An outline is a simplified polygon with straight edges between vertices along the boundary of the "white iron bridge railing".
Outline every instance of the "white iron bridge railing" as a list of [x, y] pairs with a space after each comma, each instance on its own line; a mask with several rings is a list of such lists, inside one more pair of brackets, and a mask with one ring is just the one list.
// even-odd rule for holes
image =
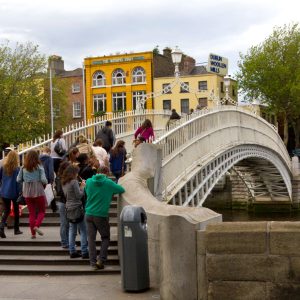
[[[156, 138], [163, 135], [191, 119], [195, 118], [200, 115], [206, 114], [209, 110], [205, 109], [197, 111], [192, 114], [183, 114], [181, 119], [170, 123], [167, 125], [171, 112], [168, 110], [145, 110], [139, 111], [137, 110], [113, 113], [107, 113], [103, 116], [88, 120], [87, 122], [79, 122], [61, 129], [64, 133], [63, 136], [66, 141], [67, 148], [68, 147], [73, 144], [78, 136], [82, 134], [88, 138], [88, 140], [93, 141], [99, 129], [104, 126], [105, 122], [108, 120], [112, 122], [112, 128], [117, 138], [122, 138], [127, 135], [131, 135], [143, 122], [146, 118], [150, 119], [156, 132]], [[49, 146], [52, 140], [52, 136], [48, 134], [43, 136], [21, 144], [17, 145], [16, 150], [21, 156], [25, 155], [27, 151], [34, 149], [39, 149], [45, 146]]]
[[[66, 142], [67, 147], [71, 146], [79, 135], [84, 135], [89, 141], [93, 142], [99, 129], [104, 126], [106, 121], [108, 120], [112, 122], [112, 128], [117, 138], [122, 138], [127, 136], [125, 135], [132, 135], [135, 130], [142, 124], [145, 119], [150, 119], [153, 125], [155, 130], [161, 131], [165, 131], [166, 124], [170, 115], [170, 110], [148, 110], [138, 111], [134, 111], [130, 111], [115, 113], [108, 113], [101, 117], [89, 120], [86, 122], [80, 122], [66, 127], [62, 129], [64, 138]], [[21, 157], [21, 161], [23, 161], [23, 156], [30, 150], [34, 149], [38, 150], [45, 146], [49, 146], [53, 138], [48, 134], [34, 140], [21, 144], [19, 144], [16, 149]]]
[[[233, 115], [225, 114], [227, 112], [239, 112], [250, 119], [255, 120], [255, 130], [263, 132], [269, 137], [278, 143], [282, 157], [288, 166], [290, 166], [290, 158], [285, 146], [282, 141], [275, 126], [256, 114], [242, 107], [225, 105], [227, 106], [220, 106], [209, 109], [201, 110], [195, 112], [191, 115], [187, 115], [184, 119], [179, 120], [173, 127], [166, 130], [153, 143], [162, 146], [163, 152], [163, 159], [166, 159], [173, 155], [176, 155], [181, 148], [192, 141], [199, 138], [205, 133], [211, 132], [217, 128], [232, 127], [240, 126], [244, 127], [248, 125], [245, 121]], [[207, 116], [211, 116], [211, 118], [207, 118]]]

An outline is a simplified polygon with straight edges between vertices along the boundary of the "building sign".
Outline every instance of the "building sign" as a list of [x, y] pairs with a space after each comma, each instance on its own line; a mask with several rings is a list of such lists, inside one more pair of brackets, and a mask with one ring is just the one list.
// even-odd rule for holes
[[216, 73], [220, 75], [226, 75], [228, 72], [228, 59], [218, 55], [210, 53], [208, 59], [207, 71], [209, 72]]
[[111, 63], [128, 62], [133, 61], [137, 61], [144, 60], [144, 56], [138, 56], [136, 57], [126, 57], [120, 58], [106, 59], [97, 61], [93, 61], [92, 64], [95, 65], [99, 65]]

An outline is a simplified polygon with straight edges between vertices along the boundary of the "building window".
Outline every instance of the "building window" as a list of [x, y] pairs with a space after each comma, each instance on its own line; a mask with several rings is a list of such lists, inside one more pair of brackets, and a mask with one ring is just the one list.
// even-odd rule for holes
[[189, 99], [181, 99], [181, 112], [184, 113], [188, 114], [189, 112]]
[[198, 83], [198, 87], [199, 91], [202, 91], [207, 90], [207, 81], [199, 81]]
[[120, 92], [122, 93], [113, 93], [113, 111], [125, 111], [126, 109], [126, 93], [124, 92]]
[[94, 109], [94, 115], [97, 112], [105, 112], [106, 110], [106, 94], [95, 94], [97, 95], [93, 95]]
[[104, 72], [100, 71], [98, 71], [93, 74], [93, 81], [92, 86], [94, 87], [98, 87], [105, 86], [106, 84], [106, 80]]
[[236, 96], [235, 91], [235, 87], [232, 87], [232, 96]]
[[224, 82], [221, 82], [220, 85], [220, 89], [223, 94], [224, 92]]
[[80, 93], [80, 84], [79, 83], [76, 83], [72, 84], [72, 93]]
[[[137, 108], [137, 104], [139, 99], [143, 99], [141, 98], [146, 95], [146, 91], [142, 90], [143, 91], [134, 91], [132, 94], [132, 106], [133, 110], [136, 110]], [[146, 100], [144, 104], [144, 109], [146, 109]]]
[[189, 82], [184, 82], [184, 83], [180, 85], [180, 93], [188, 93], [189, 91]]
[[171, 100], [163, 100], [163, 109], [166, 110], [171, 110]]
[[112, 85], [122, 85], [126, 83], [126, 77], [124, 71], [121, 69], [117, 69], [113, 72], [112, 77]]
[[81, 118], [81, 103], [79, 102], [73, 102], [73, 118]]
[[208, 101], [207, 97], [203, 98], [199, 98], [198, 101], [197, 109], [202, 109], [206, 107], [207, 107], [208, 103]]
[[132, 73], [132, 82], [135, 83], [145, 83], [146, 81], [146, 75], [145, 70], [141, 67], [138, 67], [134, 68], [134, 69]]
[[171, 85], [168, 83], [164, 83], [166, 84], [162, 84], [163, 95], [164, 94], [171, 94], [172, 93], [171, 90]]

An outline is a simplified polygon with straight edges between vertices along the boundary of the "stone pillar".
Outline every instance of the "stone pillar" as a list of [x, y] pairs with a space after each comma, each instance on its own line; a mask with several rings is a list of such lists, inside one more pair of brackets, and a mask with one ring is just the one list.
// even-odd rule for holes
[[292, 178], [292, 207], [295, 209], [300, 209], [300, 176], [299, 176]]
[[292, 159], [292, 177], [293, 175], [292, 182], [292, 207], [295, 209], [299, 209], [300, 207], [300, 175], [299, 160], [298, 156], [293, 156]]
[[162, 300], [181, 300], [186, 299], [193, 300], [197, 300], [197, 264], [196, 241], [196, 233], [197, 225], [191, 223], [182, 216], [171, 215], [166, 217], [160, 225], [160, 295]]

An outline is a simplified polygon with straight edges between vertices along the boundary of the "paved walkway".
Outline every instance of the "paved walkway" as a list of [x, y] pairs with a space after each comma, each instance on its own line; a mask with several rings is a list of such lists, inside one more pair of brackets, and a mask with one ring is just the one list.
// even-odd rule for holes
[[131, 293], [123, 292], [121, 284], [121, 275], [93, 275], [91, 276], [0, 276], [0, 300], [48, 300], [46, 299], [65, 300], [123, 300], [127, 299], [140, 300], [160, 299], [159, 292], [158, 290], [151, 289], [142, 293]]

